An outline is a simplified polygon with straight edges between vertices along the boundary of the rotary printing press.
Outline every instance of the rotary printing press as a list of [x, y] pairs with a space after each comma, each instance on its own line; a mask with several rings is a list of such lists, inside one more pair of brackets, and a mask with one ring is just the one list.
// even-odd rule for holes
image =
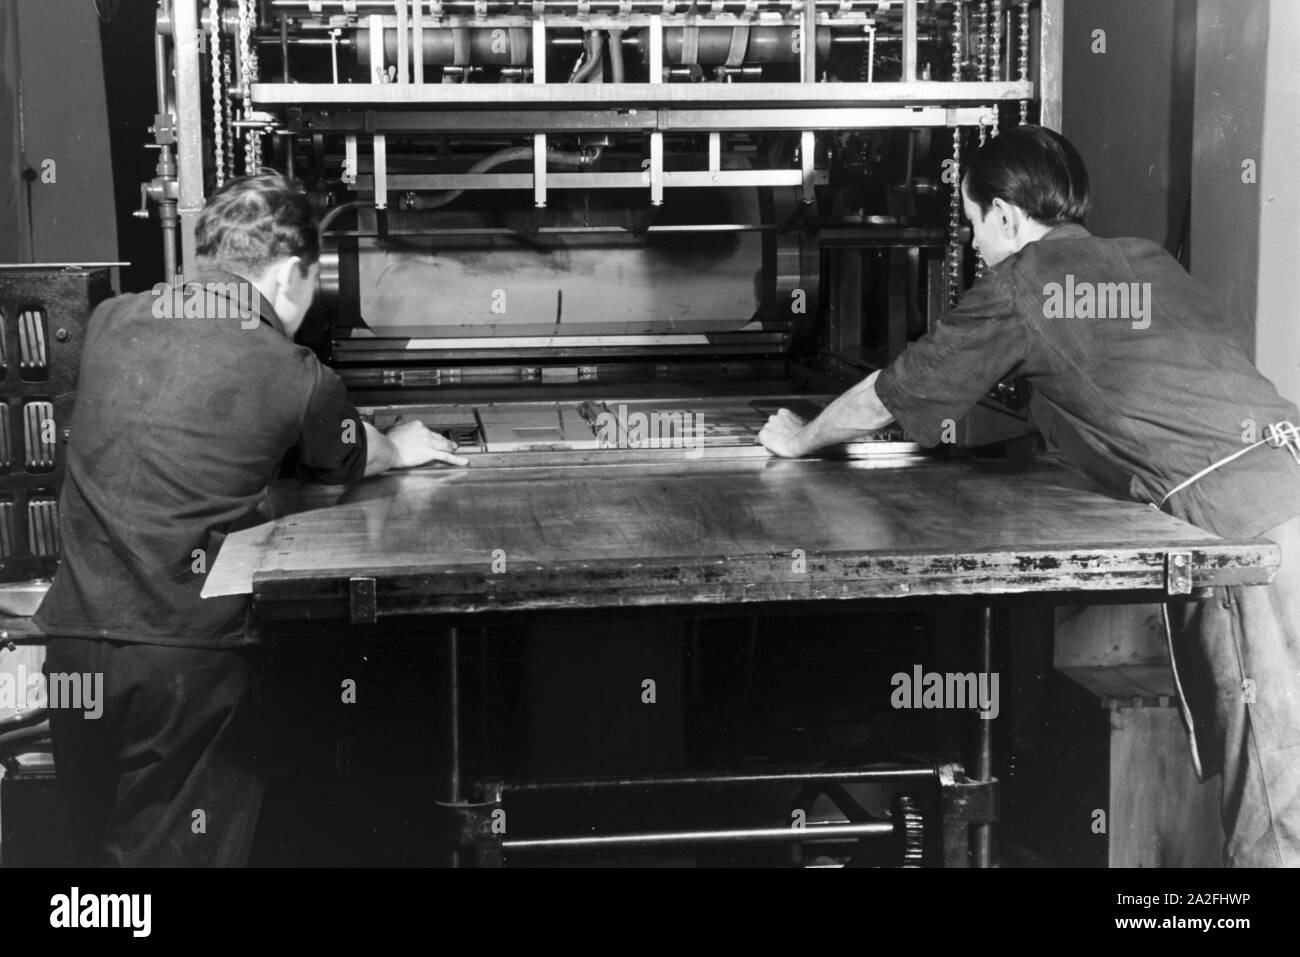
[[[150, 184], [170, 246], [189, 251], [195, 213], [212, 186], [265, 162], [307, 183], [324, 211], [324, 351], [362, 408], [381, 428], [400, 415], [417, 416], [473, 454], [552, 460], [556, 453], [622, 453], [688, 445], [754, 455], [753, 436], [782, 404], [808, 415], [935, 322], [962, 287], [966, 267], [955, 175], [963, 144], [1029, 118], [1055, 124], [1057, 53], [1038, 4], [883, 2], [617, 2], [271, 2], [165, 4], [160, 12], [160, 77], [174, 64], [177, 122], [157, 124], [160, 177]], [[983, 441], [1024, 428], [1014, 409], [994, 400], [977, 418]], [[905, 457], [916, 448], [889, 430], [850, 454]], [[168, 176], [175, 149], [179, 187]]]
[[[480, 615], [604, 612], [593, 648], [607, 647], [651, 610], [737, 606], [819, 609], [852, 600], [1071, 592], [1185, 594], [1202, 585], [1266, 580], [1277, 551], [1266, 543], [1224, 542], [1143, 508], [1113, 502], [1042, 465], [1008, 469], [931, 461], [896, 428], [822, 459], [772, 461], [753, 438], [777, 407], [809, 415], [941, 319], [979, 265], [968, 252], [957, 181], [963, 153], [1010, 123], [1060, 124], [1060, 0], [717, 0], [705, 3], [670, 0], [162, 0], [157, 21], [157, 176], [141, 188], [163, 227], [165, 276], [193, 261], [195, 221], [206, 196], [227, 179], [267, 164], [302, 180], [323, 212], [322, 309], [304, 332], [379, 428], [413, 415], [456, 440], [472, 465], [377, 478], [340, 500], [306, 498], [266, 525], [228, 537], [203, 593], [249, 593], [260, 619], [365, 628], [399, 619], [421, 622], [447, 653], [443, 806], [453, 811], [448, 844], [484, 863], [605, 849], [741, 844], [842, 849], [841, 863], [874, 841], [903, 863], [989, 864], [997, 805], [989, 721], [981, 721], [973, 765], [914, 763], [733, 773], [656, 774], [461, 783], [460, 628]], [[802, 786], [799, 814], [825, 796], [865, 788], [884, 813], [864, 816], [851, 800], [809, 820], [810, 828], [707, 826], [557, 836], [545, 819], [531, 834], [498, 826], [521, 799]], [[1025, 433], [1016, 384], [1005, 383], [958, 426], [955, 444], [982, 446]], [[983, 672], [990, 669], [990, 612], [982, 611], [979, 644]]]

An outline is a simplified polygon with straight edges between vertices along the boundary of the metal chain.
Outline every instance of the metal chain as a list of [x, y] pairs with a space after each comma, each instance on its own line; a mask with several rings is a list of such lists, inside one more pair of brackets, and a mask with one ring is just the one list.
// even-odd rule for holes
[[[1021, 82], [1027, 82], [1029, 70], [1030, 24], [1028, 0], [1020, 0], [1019, 7], [1019, 43], [1018, 66], [1019, 78]], [[1029, 102], [1026, 98], [1019, 101], [1020, 119], [1020, 126], [1028, 123]]]
[[232, 69], [232, 52], [229, 45], [222, 52], [222, 74], [224, 91], [222, 109], [225, 132], [224, 149], [224, 167], [230, 177], [235, 176], [235, 140], [233, 92]]
[[214, 179], [216, 189], [225, 183], [225, 160], [222, 98], [222, 83], [220, 45], [220, 19], [219, 0], [209, 0], [210, 44], [209, 52], [210, 56], [213, 114]]
[[[988, 0], [979, 0], [979, 79], [986, 83], [989, 79], [989, 5]], [[986, 265], [982, 255], [976, 249], [974, 264], [974, 272], [976, 281], [984, 276]], [[979, 142], [982, 147], [988, 141], [988, 128], [982, 121], [979, 127]]]
[[[989, 78], [988, 57], [988, 45], [989, 9], [988, 0], [979, 0], [978, 7], [978, 16], [977, 79], [982, 82], [987, 82]], [[979, 129], [979, 142], [981, 146], [987, 141], [987, 129], [982, 122]]]
[[[251, 101], [252, 67], [251, 37], [253, 5], [249, 0], [239, 0], [239, 32], [240, 52], [239, 73], [241, 102], [240, 119], [247, 120], [250, 111]], [[257, 160], [254, 137], [251, 130], [245, 129], [244, 170], [246, 175], [256, 172]]]
[[[961, 191], [961, 143], [962, 131], [960, 126], [953, 125], [953, 160], [952, 173], [953, 177], [949, 208], [949, 229], [947, 255], [948, 261], [947, 289], [949, 306], [955, 306], [961, 293], [960, 279], [963, 251], [960, 236], [962, 208]], [[952, 55], [952, 82], [960, 82], [963, 54], [963, 36], [964, 0], [954, 0], [953, 6]]]
[[[1003, 29], [1003, 0], [993, 0], [992, 13], [991, 69], [991, 77], [995, 82], [1004, 80], [1002, 45]], [[1000, 104], [994, 103], [994, 109], [991, 136], [996, 137], [999, 132]]]
[[[260, 78], [259, 59], [257, 45], [251, 42], [252, 27], [257, 23], [257, 0], [248, 0], [250, 15], [249, 75], [250, 92], [249, 107], [251, 113], [251, 84]], [[255, 173], [259, 171], [261, 165], [263, 132], [261, 128], [252, 128], [250, 131], [255, 161], [254, 167], [251, 171]]]

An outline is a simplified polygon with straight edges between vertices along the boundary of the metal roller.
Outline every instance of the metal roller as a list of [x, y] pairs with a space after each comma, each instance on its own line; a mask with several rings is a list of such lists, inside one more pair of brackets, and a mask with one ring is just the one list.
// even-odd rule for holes
[[[696, 65], [700, 66], [795, 63], [801, 58], [798, 49], [799, 27], [793, 24], [748, 25], [746, 44], [737, 44], [738, 27], [732, 26], [669, 26], [664, 29], [664, 53], [666, 62], [676, 66]], [[422, 31], [423, 63], [427, 66], [524, 66], [532, 61], [532, 35], [527, 28], [485, 25], [424, 27]], [[368, 70], [372, 63], [372, 41], [368, 30], [358, 30], [354, 36], [359, 64]], [[384, 31], [384, 64], [392, 64], [398, 60], [398, 30], [387, 27]], [[830, 55], [833, 39], [831, 27], [822, 26], [816, 31], [818, 57], [823, 60]], [[638, 43], [638, 31], [628, 30], [626, 45], [646, 46], [643, 41]], [[736, 57], [737, 46], [743, 46], [743, 56]]]

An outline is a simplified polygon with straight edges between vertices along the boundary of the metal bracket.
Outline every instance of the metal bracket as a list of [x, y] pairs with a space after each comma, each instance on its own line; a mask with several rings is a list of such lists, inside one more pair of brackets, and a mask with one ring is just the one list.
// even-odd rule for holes
[[1167, 553], [1166, 558], [1166, 592], [1170, 595], [1187, 595], [1192, 593], [1192, 557], [1190, 552], [1177, 551]]
[[1000, 818], [1000, 789], [997, 779], [981, 782], [970, 779], [960, 765], [948, 764], [940, 767], [943, 860], [945, 867], [964, 868], [970, 866], [969, 826], [977, 824], [994, 824]]
[[350, 617], [351, 624], [375, 624], [377, 619], [376, 580], [372, 577], [354, 577], [349, 580]]

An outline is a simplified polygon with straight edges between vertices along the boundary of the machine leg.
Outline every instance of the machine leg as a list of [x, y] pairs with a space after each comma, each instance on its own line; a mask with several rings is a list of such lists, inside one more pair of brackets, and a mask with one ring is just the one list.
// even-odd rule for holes
[[[447, 629], [446, 653], [447, 749], [445, 787], [443, 799], [448, 806], [454, 806], [462, 802], [461, 774], [460, 691], [459, 644], [458, 627], [452, 626]], [[460, 851], [454, 846], [448, 853], [448, 867], [458, 867], [460, 863]]]
[[[993, 781], [992, 764], [992, 721], [980, 718], [976, 720], [977, 728], [976, 751], [973, 764], [974, 780], [979, 783], [987, 783]], [[986, 606], [981, 609], [979, 645], [979, 663], [977, 674], [992, 674], [992, 609]], [[991, 866], [991, 854], [993, 825], [988, 823], [972, 825], [971, 830], [971, 839], [974, 856], [974, 866], [984, 868]]]

